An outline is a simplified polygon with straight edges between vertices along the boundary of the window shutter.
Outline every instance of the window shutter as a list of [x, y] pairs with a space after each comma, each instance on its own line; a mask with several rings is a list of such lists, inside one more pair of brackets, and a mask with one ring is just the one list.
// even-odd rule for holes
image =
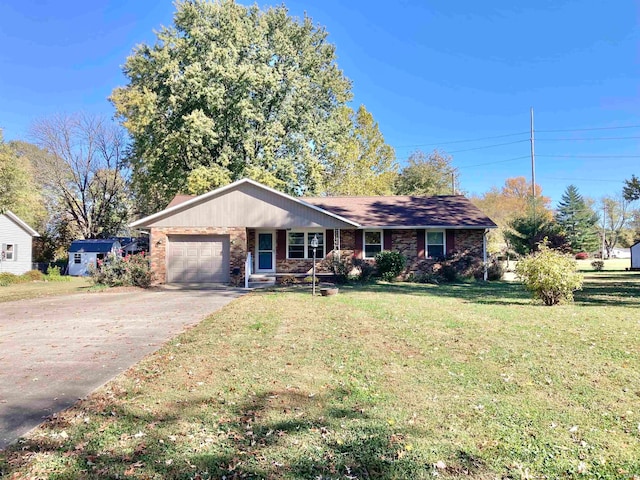
[[417, 254], [418, 258], [426, 258], [425, 249], [425, 229], [416, 229], [417, 243]]
[[282, 260], [286, 259], [286, 240], [287, 230], [277, 230], [276, 237], [276, 260]]
[[455, 230], [448, 229], [450, 230], [446, 230], [446, 254], [448, 255], [455, 251]]
[[17, 254], [18, 246], [17, 244], [13, 244], [13, 261], [17, 261]]
[[383, 233], [383, 241], [382, 250], [392, 250], [392, 230], [384, 230]]
[[332, 229], [327, 229], [325, 232], [325, 245], [326, 253], [327, 255], [331, 253], [334, 248], [334, 230]]
[[363, 256], [362, 252], [363, 248], [363, 239], [364, 231], [362, 230], [355, 230], [355, 241], [354, 258], [362, 258]]
[[1, 261], [5, 261], [6, 259], [5, 255], [6, 249], [6, 245], [4, 242], [2, 245], [1, 243], [0, 260]]

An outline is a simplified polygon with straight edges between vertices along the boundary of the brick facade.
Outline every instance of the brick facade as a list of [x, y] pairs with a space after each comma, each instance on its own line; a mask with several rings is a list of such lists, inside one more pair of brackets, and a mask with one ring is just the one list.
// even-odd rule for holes
[[[232, 284], [242, 284], [244, 280], [244, 266], [248, 251], [256, 253], [256, 230], [242, 227], [214, 228], [186, 228], [168, 227], [166, 228], [152, 228], [150, 250], [151, 266], [155, 276], [155, 283], [165, 283], [167, 276], [166, 267], [167, 263], [166, 254], [168, 246], [167, 236], [172, 235], [228, 235], [230, 239], [230, 276]], [[422, 273], [433, 270], [439, 263], [435, 260], [419, 258], [416, 229], [393, 229], [391, 233], [391, 246], [386, 249], [400, 251], [407, 259], [407, 267], [404, 276], [414, 273]], [[453, 251], [476, 256], [482, 257], [483, 231], [479, 229], [473, 230], [453, 230], [454, 247]], [[276, 259], [276, 274], [284, 274], [311, 275], [313, 261], [306, 259]], [[356, 245], [356, 229], [342, 229], [340, 239], [340, 255], [343, 262], [352, 264]], [[332, 251], [317, 260], [316, 271], [320, 274], [332, 274], [331, 266], [334, 259], [334, 252]], [[239, 274], [234, 276], [233, 270], [238, 268]], [[277, 243], [277, 234], [273, 240]]]
[[[229, 236], [229, 246], [230, 250], [229, 261], [229, 271], [231, 282], [234, 284], [238, 283], [244, 279], [244, 266], [247, 254], [247, 230], [243, 227], [194, 227], [190, 228], [182, 227], [151, 228], [150, 247], [151, 268], [154, 273], [154, 284], [161, 284], [166, 282], [167, 276], [167, 262], [168, 236], [173, 235], [225, 235]], [[239, 269], [239, 275], [233, 275], [234, 269]]]
[[[454, 243], [452, 250], [448, 245], [449, 253], [460, 253], [464, 255], [471, 255], [482, 259], [483, 253], [483, 230], [477, 229], [461, 229], [457, 230], [452, 230]], [[440, 267], [440, 262], [436, 259], [432, 259], [418, 258], [416, 255], [407, 259], [407, 267], [404, 277], [413, 274], [427, 273], [437, 271]], [[415, 232], [415, 230], [408, 230], [411, 232]]]

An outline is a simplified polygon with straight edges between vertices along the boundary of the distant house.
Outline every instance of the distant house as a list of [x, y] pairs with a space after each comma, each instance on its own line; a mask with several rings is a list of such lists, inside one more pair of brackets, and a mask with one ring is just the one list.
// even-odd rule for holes
[[32, 269], [32, 238], [40, 235], [16, 215], [9, 211], [6, 212], [0, 215], [0, 272], [7, 272], [20, 275]]
[[625, 259], [631, 258], [631, 252], [629, 248], [616, 248], [618, 247], [611, 249], [610, 254], [610, 258], [614, 258]]
[[631, 257], [631, 269], [634, 270], [640, 270], [640, 240], [630, 247]]
[[68, 273], [72, 276], [85, 276], [89, 274], [89, 265], [96, 266], [98, 260], [106, 258], [109, 253], [120, 254], [121, 249], [121, 245], [118, 239], [92, 239], [90, 240], [79, 240], [73, 241], [69, 249], [69, 264]]

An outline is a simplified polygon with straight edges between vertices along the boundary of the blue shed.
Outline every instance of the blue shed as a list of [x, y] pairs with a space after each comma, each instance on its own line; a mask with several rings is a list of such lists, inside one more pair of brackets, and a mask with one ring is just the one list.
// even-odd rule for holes
[[98, 260], [106, 258], [109, 253], [120, 255], [121, 245], [118, 239], [91, 239], [89, 240], [77, 240], [73, 241], [69, 249], [69, 275], [76, 276], [85, 276], [89, 274], [89, 265], [95, 266]]

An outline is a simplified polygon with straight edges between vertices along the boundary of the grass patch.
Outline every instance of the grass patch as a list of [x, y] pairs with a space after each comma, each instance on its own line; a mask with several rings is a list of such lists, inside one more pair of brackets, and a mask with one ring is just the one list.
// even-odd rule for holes
[[[629, 258], [625, 259], [604, 259], [604, 271], [623, 271], [630, 268], [631, 264], [631, 260]], [[586, 259], [584, 260], [576, 260], [578, 266], [578, 270], [585, 272], [589, 272], [594, 271], [593, 266], [590, 264], [595, 260], [599, 259]]]
[[67, 281], [32, 281], [24, 283], [17, 283], [0, 287], [0, 302], [20, 300], [56, 295], [62, 295], [74, 293], [85, 292], [89, 290], [91, 286], [91, 282], [87, 279], [82, 277], [62, 277], [70, 279]]
[[388, 284], [341, 288], [339, 296], [311, 298], [307, 290], [258, 292], [242, 297], [178, 338], [72, 408], [56, 416], [0, 456], [0, 475], [45, 478], [389, 478], [562, 478], [632, 478], [640, 474], [640, 366], [638, 346], [640, 342], [640, 274], [603, 272], [590, 275], [574, 304], [555, 307], [534, 306], [519, 285], [507, 283], [442, 285]]

